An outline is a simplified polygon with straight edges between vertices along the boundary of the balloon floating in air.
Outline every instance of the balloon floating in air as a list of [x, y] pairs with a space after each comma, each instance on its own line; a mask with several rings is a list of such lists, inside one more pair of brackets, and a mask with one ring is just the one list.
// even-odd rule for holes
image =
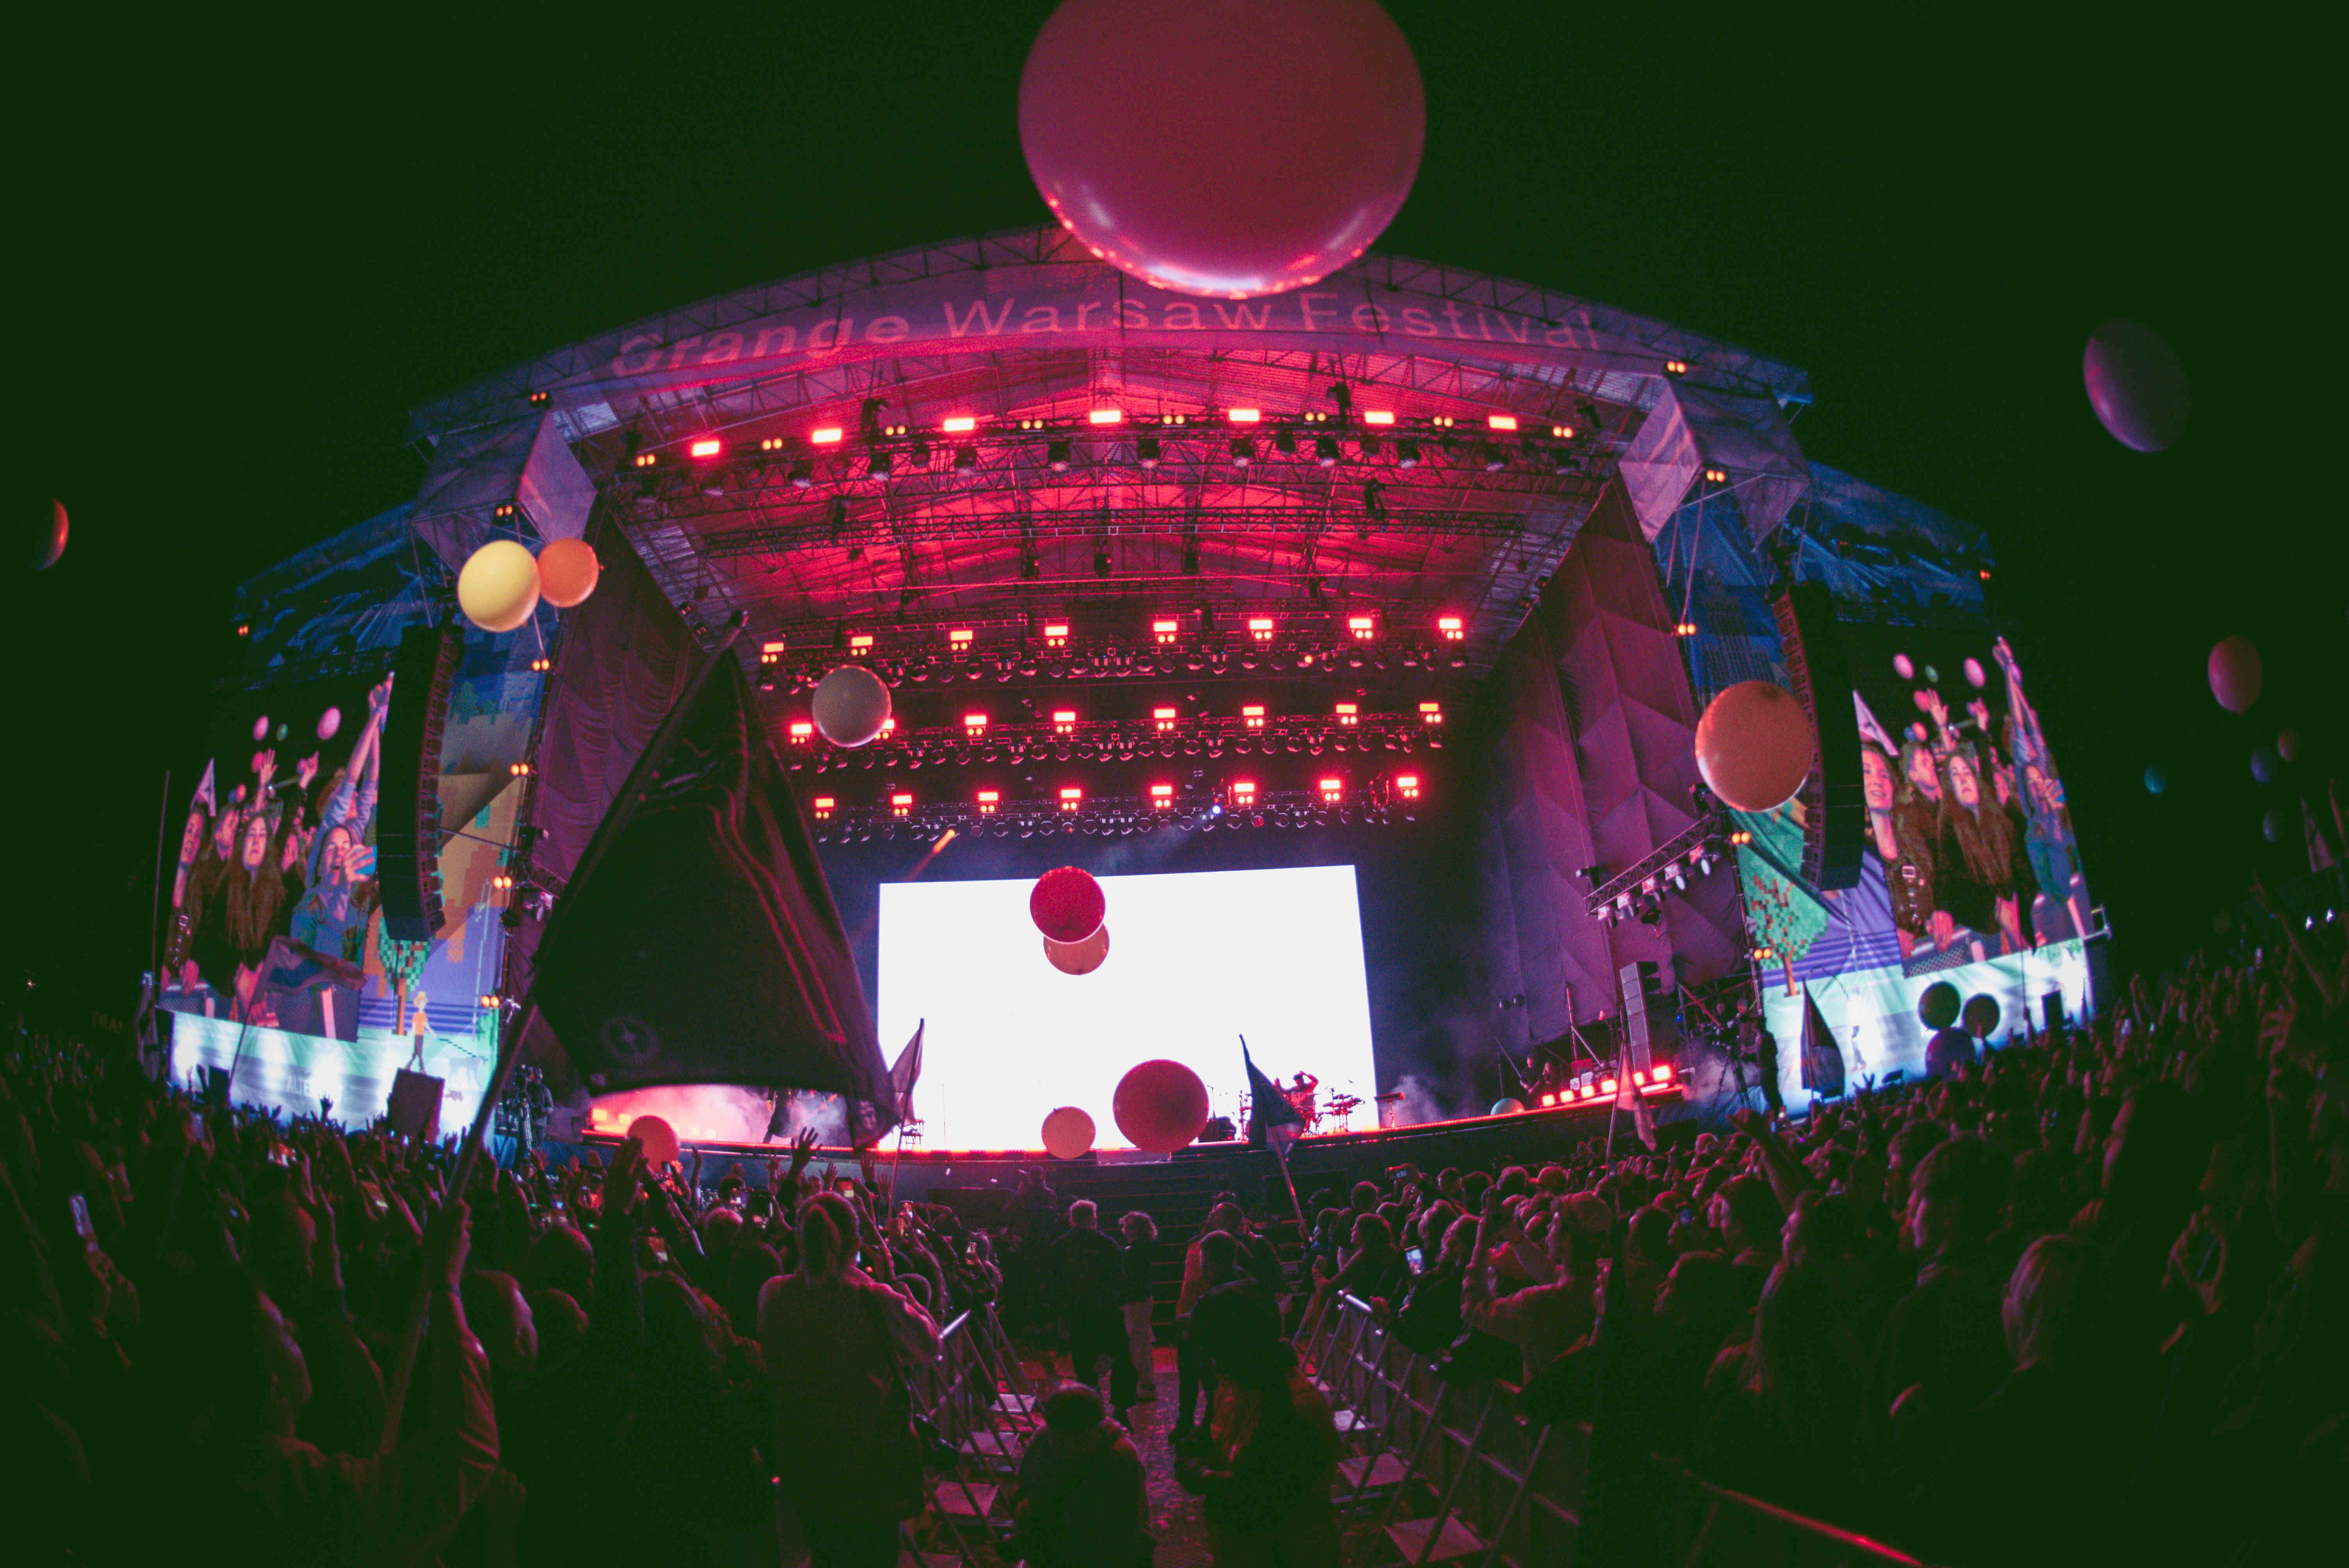
[[1522, 1101], [1515, 1098], [1505, 1098], [1494, 1103], [1488, 1114], [1497, 1117], [1523, 1112], [1526, 1109]]
[[1978, 659], [1969, 656], [1964, 660], [1963, 673], [1970, 685], [1979, 689], [1987, 686], [1987, 676], [1984, 668]]
[[2002, 1007], [1996, 997], [1982, 992], [1967, 999], [1961, 1013], [1964, 1030], [1977, 1039], [1986, 1039], [1997, 1027], [2002, 1016]]
[[287, 723], [281, 721], [276, 727], [275, 736], [277, 740], [281, 742], [287, 738], [290, 732], [290, 727]]
[[818, 683], [812, 696], [812, 717], [819, 731], [834, 745], [850, 749], [865, 746], [880, 735], [892, 715], [892, 701], [888, 686], [870, 670], [853, 665], [835, 667]]
[[677, 1159], [679, 1148], [678, 1135], [669, 1122], [656, 1115], [644, 1115], [634, 1119], [627, 1127], [626, 1136], [641, 1140], [646, 1169], [657, 1171]]
[[265, 740], [268, 735], [270, 725], [269, 717], [264, 714], [256, 717], [252, 727], [252, 739], [257, 743]]
[[1918, 1006], [1919, 1017], [1930, 1028], [1939, 1030], [1947, 1028], [1958, 1021], [1961, 1009], [1961, 995], [1955, 985], [1945, 980], [1930, 985], [1920, 995]]
[[551, 541], [541, 550], [537, 558], [542, 594], [550, 604], [567, 609], [582, 603], [593, 593], [600, 576], [600, 562], [594, 550], [584, 539], [565, 538]]
[[[1420, 165], [1426, 114], [1419, 71], [1401, 30], [1374, 0], [1062, 0], [1039, 35], [1024, 67], [1018, 104], [1020, 138], [1030, 170], [1049, 209], [1094, 254], [1151, 286], [1220, 299], [1243, 299], [1306, 286], [1360, 256], [1391, 222], [1410, 191]], [[1184, 38], [1225, 40], [1231, 47], [1179, 46]]]
[[2133, 320], [2112, 320], [2096, 328], [2086, 346], [2082, 370], [2088, 397], [2098, 418], [2113, 438], [2134, 450], [2151, 453], [2165, 450], [2181, 438], [2190, 417], [2190, 389], [2182, 364], [2166, 341], [2150, 328]]
[[2244, 636], [2233, 634], [2221, 639], [2210, 651], [2207, 669], [2209, 683], [2215, 698], [2228, 711], [2240, 714], [2247, 711], [2258, 699], [2263, 682], [2263, 665], [2256, 647]]
[[1963, 1030], [1954, 1027], [1941, 1027], [1929, 1039], [1926, 1056], [1926, 1069], [1928, 1077], [1945, 1077], [1978, 1059], [1974, 1037]]
[[2302, 749], [2302, 738], [2296, 729], [2285, 728], [2279, 732], [2275, 743], [2275, 750], [2284, 762], [2298, 762]]
[[2272, 782], [2281, 769], [2281, 760], [2275, 751], [2263, 745], [2253, 751], [2250, 759], [2250, 769], [2256, 781], [2263, 784]]
[[1165, 1059], [1144, 1061], [1128, 1071], [1118, 1084], [1112, 1097], [1112, 1116], [1119, 1130], [1134, 1147], [1153, 1153], [1170, 1154], [1192, 1142], [1205, 1127], [1209, 1109], [1206, 1088], [1193, 1070], [1180, 1063]]
[[1077, 1159], [1092, 1150], [1095, 1141], [1096, 1129], [1092, 1118], [1081, 1108], [1061, 1107], [1048, 1113], [1041, 1125], [1041, 1140], [1046, 1151], [1061, 1161]]
[[1030, 917], [1040, 933], [1052, 942], [1069, 944], [1081, 944], [1102, 930], [1106, 910], [1105, 897], [1097, 881], [1083, 869], [1067, 865], [1046, 872], [1032, 886], [1030, 900]]
[[1915, 665], [1909, 656], [1904, 653], [1894, 655], [1893, 665], [1898, 676], [1904, 680], [1913, 678], [1915, 672]]
[[1745, 681], [1728, 686], [1714, 696], [1698, 724], [1694, 743], [1695, 757], [1706, 785], [1733, 810], [1769, 811], [1795, 795], [1807, 777], [1814, 753], [1810, 719], [1798, 700], [1785, 689], [1766, 681]]
[[2147, 765], [2144, 772], [2144, 785], [2148, 793], [2158, 795], [2164, 793], [2168, 786], [2168, 779], [2167, 769], [2159, 764]]
[[36, 508], [25, 524], [26, 531], [21, 548], [25, 551], [27, 563], [33, 571], [45, 571], [55, 565], [61, 557], [68, 542], [69, 522], [67, 511], [62, 500], [53, 499], [43, 508]]
[[1929, 665], [1923, 667], [1923, 677], [1929, 683], [1938, 683], [1940, 679], [1938, 670], [1935, 666]]
[[2261, 830], [2268, 842], [2281, 842], [2284, 836], [2285, 823], [2282, 812], [2277, 809], [2270, 809], [2261, 818]]
[[257, 776], [262, 772], [267, 763], [268, 759], [263, 753], [255, 752], [251, 758], [251, 770]]
[[467, 561], [460, 573], [457, 587], [460, 606], [469, 621], [481, 629], [494, 634], [512, 631], [527, 622], [537, 606], [541, 590], [536, 561], [526, 547], [513, 540], [497, 539], [481, 545]]
[[316, 730], [316, 738], [322, 741], [330, 739], [338, 732], [342, 717], [338, 707], [328, 707], [317, 720]]
[[1065, 975], [1081, 976], [1092, 973], [1106, 960], [1110, 948], [1110, 938], [1105, 923], [1087, 937], [1075, 943], [1060, 943], [1048, 936], [1042, 939], [1045, 954], [1052, 967]]

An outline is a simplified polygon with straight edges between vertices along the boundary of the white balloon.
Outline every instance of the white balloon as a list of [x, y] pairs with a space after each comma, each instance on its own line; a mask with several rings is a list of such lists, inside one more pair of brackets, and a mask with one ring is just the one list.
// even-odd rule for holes
[[812, 717], [819, 731], [834, 745], [850, 748], [864, 747], [879, 736], [893, 712], [889, 688], [872, 672], [859, 665], [842, 665], [828, 673], [815, 688], [812, 699]]

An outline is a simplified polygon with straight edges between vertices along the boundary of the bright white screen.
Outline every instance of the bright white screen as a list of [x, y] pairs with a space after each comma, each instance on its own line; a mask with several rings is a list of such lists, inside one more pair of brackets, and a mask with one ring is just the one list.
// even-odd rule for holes
[[1246, 1084], [1238, 1038], [1244, 1034], [1259, 1068], [1284, 1080], [1301, 1068], [1322, 1079], [1322, 1099], [1340, 1089], [1365, 1101], [1350, 1124], [1370, 1127], [1374, 1068], [1354, 868], [1339, 866], [1103, 877], [1111, 953], [1092, 975], [1071, 977], [1051, 968], [1028, 912], [1029, 880], [883, 884], [879, 890], [879, 1030], [890, 1057], [926, 1018], [924, 1068], [915, 1099], [928, 1149], [1040, 1149], [1040, 1121], [1052, 1108], [1074, 1104], [1094, 1119], [1097, 1148], [1130, 1148], [1111, 1115], [1114, 1086], [1132, 1066], [1157, 1057], [1185, 1062], [1207, 1084], [1212, 1113], [1235, 1116]]

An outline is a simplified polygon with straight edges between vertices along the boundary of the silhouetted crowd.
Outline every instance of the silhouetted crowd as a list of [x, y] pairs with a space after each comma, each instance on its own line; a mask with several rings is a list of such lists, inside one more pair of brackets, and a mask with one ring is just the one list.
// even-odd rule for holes
[[[2335, 925], [2253, 962], [2197, 963], [2157, 987], [2137, 980], [2092, 1024], [2013, 1039], [1948, 1078], [1855, 1093], [1793, 1124], [1741, 1109], [1727, 1130], [1570, 1149], [1550, 1165], [1419, 1171], [1316, 1194], [1301, 1275], [1283, 1270], [1275, 1235], [1227, 1200], [1187, 1239], [1133, 1214], [1112, 1226], [1031, 1178], [1013, 1199], [1005, 1260], [949, 1207], [882, 1202], [874, 1171], [813, 1173], [807, 1142], [756, 1170], [645, 1169], [639, 1146], [550, 1169], [542, 1154], [450, 1194], [452, 1146], [224, 1108], [150, 1083], [129, 1055], [21, 1036], [0, 1073], [0, 1287], [7, 1293], [4, 1487], [15, 1560], [508, 1563], [632, 1556], [665, 1563], [772, 1562], [780, 1495], [819, 1564], [894, 1564], [926, 1463], [905, 1369], [938, 1353], [941, 1325], [1006, 1295], [1065, 1327], [1080, 1378], [1045, 1398], [1017, 1490], [1015, 1548], [1039, 1565], [1147, 1563], [1149, 1503], [1126, 1408], [1153, 1396], [1148, 1317], [1156, 1256], [1180, 1247], [1174, 1440], [1183, 1484], [1205, 1494], [1217, 1561], [1336, 1562], [1328, 1480], [1340, 1444], [1291, 1349], [1352, 1295], [1454, 1381], [1504, 1378], [1530, 1419], [1590, 1424], [1578, 1562], [1646, 1564], [1678, 1470], [1940, 1562], [2261, 1562], [2324, 1534], [2349, 1441], [2349, 975]], [[419, 1299], [425, 1326], [396, 1420], [387, 1411]], [[1107, 1362], [1110, 1401], [1083, 1386]]]

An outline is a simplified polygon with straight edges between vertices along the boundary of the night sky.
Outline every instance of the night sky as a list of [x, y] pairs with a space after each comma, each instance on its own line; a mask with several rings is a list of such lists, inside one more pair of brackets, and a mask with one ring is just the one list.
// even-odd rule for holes
[[[1577, 293], [1741, 344], [1809, 370], [1816, 403], [1795, 426], [1807, 455], [1985, 526], [2077, 820], [2092, 888], [2111, 911], [2125, 964], [2160, 964], [2201, 937], [2257, 867], [2278, 878], [2300, 864], [2295, 798], [2342, 767], [2348, 650], [2338, 434], [2339, 263], [2316, 239], [2338, 172], [2321, 166], [2325, 52], [2283, 36], [2230, 36], [2253, 13], [2208, 14], [2164, 36], [2160, 12], [2115, 8], [2108, 22], [1917, 7], [1899, 21], [1776, 6], [1715, 20], [1682, 9], [1400, 3], [1428, 88], [1428, 142], [1419, 185], [1381, 247]], [[841, 260], [1045, 220], [1016, 139], [1018, 73], [1049, 4], [900, 4], [699, 13], [666, 5], [500, 15], [374, 9], [364, 30], [315, 9], [264, 23], [185, 10], [162, 22], [82, 5], [14, 22], [11, 489], [19, 506], [65, 497], [77, 533], [58, 569], [5, 571], [14, 966], [114, 1009], [140, 966], [163, 769], [184, 803], [215, 676], [228, 667], [233, 584], [292, 551], [413, 495], [423, 462], [404, 442], [407, 408], [512, 361], [670, 306]], [[2133, 455], [2101, 433], [2080, 389], [2081, 346], [2109, 316], [2140, 317], [2170, 338], [2196, 382], [2194, 426], [2169, 455]], [[2209, 644], [2240, 630], [2266, 654], [2268, 692], [2246, 718], [2219, 711], [2201, 674]], [[2288, 723], [2308, 737], [2309, 760], [2262, 789], [2247, 757]], [[2259, 813], [2281, 803], [2295, 820], [2285, 847], [2261, 841]], [[1245, 47], [1205, 34], [1137, 46]], [[2139, 782], [2152, 760], [2172, 774], [2158, 800]]]

